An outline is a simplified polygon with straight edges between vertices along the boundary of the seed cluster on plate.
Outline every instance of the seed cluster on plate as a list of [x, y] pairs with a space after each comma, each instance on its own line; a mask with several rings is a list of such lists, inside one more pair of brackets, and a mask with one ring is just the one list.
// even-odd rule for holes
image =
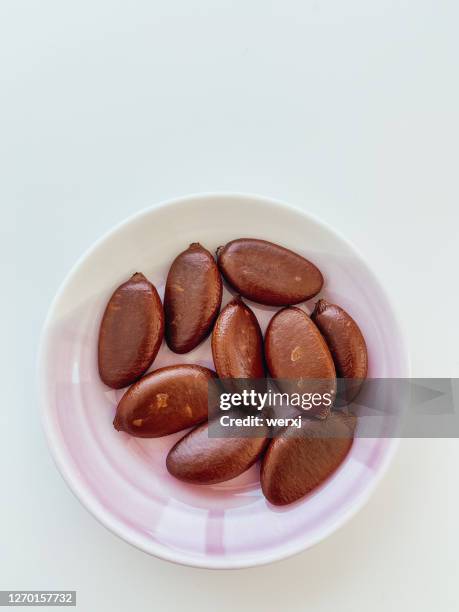
[[[183, 481], [196, 484], [211, 484], [226, 481], [239, 475], [261, 458], [261, 488], [268, 501], [277, 506], [292, 503], [322, 484], [341, 464], [352, 446], [356, 419], [323, 404], [313, 409], [302, 422], [300, 436], [288, 428], [272, 440], [266, 436], [230, 438], [213, 438], [208, 435], [208, 407], [214, 400], [208, 397], [211, 379], [264, 379], [267, 373], [282, 385], [289, 380], [317, 380], [325, 382], [334, 396], [338, 378], [357, 379], [348, 401], [354, 398], [367, 374], [368, 361], [365, 340], [356, 322], [340, 307], [319, 299], [310, 317], [296, 305], [317, 295], [323, 287], [323, 275], [314, 264], [284, 247], [260, 239], [242, 238], [230, 242], [217, 250], [217, 259], [197, 242], [175, 258], [168, 273], [163, 305], [153, 284], [138, 272], [115, 290], [106, 307], [99, 330], [98, 363], [101, 380], [111, 388], [120, 389], [130, 385], [117, 406], [114, 427], [133, 436], [151, 438], [164, 436], [193, 427], [169, 452], [166, 462], [169, 473]], [[164, 336], [170, 349], [177, 354], [188, 353], [211, 333], [213, 358], [216, 372], [199, 365], [177, 363], [145, 374], [155, 360]], [[261, 304], [280, 307], [270, 321], [264, 338], [254, 312], [243, 302], [242, 297]], [[222, 296], [222, 277], [239, 294], [220, 311]]]

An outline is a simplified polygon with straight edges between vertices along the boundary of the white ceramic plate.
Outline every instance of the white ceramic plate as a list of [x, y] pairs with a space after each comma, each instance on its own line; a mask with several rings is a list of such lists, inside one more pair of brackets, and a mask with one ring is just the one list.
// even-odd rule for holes
[[[319, 490], [291, 506], [276, 508], [267, 503], [260, 490], [257, 465], [233, 481], [211, 486], [190, 486], [173, 479], [165, 469], [165, 455], [182, 433], [159, 439], [138, 439], [113, 430], [112, 422], [120, 392], [112, 391], [100, 381], [97, 370], [97, 342], [99, 322], [107, 301], [114, 289], [136, 271], [144, 272], [162, 295], [168, 268], [174, 257], [192, 242], [199, 242], [212, 251], [235, 237], [256, 237], [279, 243], [311, 259], [322, 271], [326, 280], [321, 296], [344, 307], [360, 325], [369, 349], [369, 377], [408, 377], [408, 360], [400, 329], [385, 291], [352, 246], [327, 226], [299, 210], [267, 198], [237, 194], [208, 194], [187, 197], [157, 205], [123, 222], [94, 245], [71, 270], [52, 305], [44, 328], [40, 356], [39, 378], [45, 433], [57, 466], [75, 494], [100, 522], [130, 543], [161, 558], [194, 566], [214, 568], [246, 567], [270, 562], [300, 551], [323, 539], [347, 520], [364, 503], [385, 470], [396, 446], [396, 440], [357, 438], [344, 464]], [[213, 367], [209, 339], [188, 355], [174, 355], [164, 343], [153, 367], [189, 362]], [[275, 309], [250, 303], [264, 330]], [[301, 306], [310, 312], [317, 298]], [[229, 293], [224, 290], [223, 305], [229, 300]]]

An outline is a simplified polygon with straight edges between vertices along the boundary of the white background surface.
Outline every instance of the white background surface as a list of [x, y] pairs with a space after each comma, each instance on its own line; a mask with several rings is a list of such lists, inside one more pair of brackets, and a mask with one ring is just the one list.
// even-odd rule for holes
[[[458, 608], [459, 440], [405, 440], [388, 474], [366, 507], [343, 529], [310, 551], [271, 566], [242, 571], [214, 572], [174, 566], [138, 552], [99, 526], [72, 496], [52, 464], [40, 428], [35, 387], [35, 360], [40, 329], [50, 302], [65, 274], [81, 253], [114, 224], [142, 208], [160, 200], [197, 191], [228, 190], [257, 192], [302, 206], [342, 232], [362, 250], [398, 304], [412, 353], [413, 373], [417, 376], [458, 376], [458, 210], [459, 6], [455, 0], [314, 0], [192, 0], [124, 1], [3, 0], [0, 6], [0, 143], [2, 391], [0, 461], [0, 589], [77, 589], [79, 610], [242, 610], [387, 611], [452, 611]], [[179, 218], [170, 231], [181, 232]]]

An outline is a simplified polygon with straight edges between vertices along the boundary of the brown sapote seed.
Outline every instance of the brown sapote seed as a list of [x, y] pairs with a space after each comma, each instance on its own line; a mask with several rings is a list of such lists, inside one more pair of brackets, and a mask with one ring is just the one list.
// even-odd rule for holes
[[290, 427], [270, 443], [263, 459], [261, 471], [261, 484], [263, 493], [269, 502], [275, 505], [285, 505], [296, 501], [311, 492], [333, 474], [345, 459], [352, 445], [355, 425], [355, 420], [338, 412], [334, 412], [325, 420], [303, 419], [301, 431]]
[[221, 312], [215, 324], [212, 335], [212, 354], [217, 373], [220, 378], [248, 379], [263, 379], [265, 374], [264, 369], [263, 340], [261, 330], [255, 315], [252, 311], [238, 296], [226, 305]]
[[308, 415], [324, 418], [329, 414], [336, 394], [336, 375], [333, 360], [325, 341], [314, 323], [304, 311], [296, 307], [290, 307], [279, 311], [274, 315], [269, 324], [265, 336], [265, 353], [268, 370], [273, 378], [278, 379], [276, 383], [280, 390], [287, 393], [316, 393], [321, 394], [330, 393], [331, 403], [327, 401], [320, 402], [308, 411]]
[[118, 287], [111, 297], [106, 307], [102, 320], [99, 332], [98, 349], [98, 364], [100, 377], [104, 383], [113, 388], [122, 388], [137, 380], [152, 364], [160, 348], [164, 332], [164, 314], [160, 298], [154, 285], [147, 280], [143, 274], [137, 272], [129, 280]]
[[213, 255], [198, 243], [192, 243], [189, 248], [177, 256], [169, 271], [165, 288], [164, 305], [166, 321], [166, 341], [171, 350], [177, 353], [186, 353], [195, 348], [209, 333], [220, 308], [222, 295], [222, 280]]
[[217, 250], [218, 265], [227, 282], [243, 296], [256, 302], [268, 305], [281, 306], [296, 304], [311, 298], [321, 290], [323, 283], [323, 278], [321, 273], [315, 265], [301, 256], [279, 245], [267, 241], [250, 238], [242, 238], [230, 242]]
[[[195, 484], [213, 484], [229, 480], [243, 473], [256, 461], [263, 451], [267, 442], [266, 437], [227, 437], [223, 438], [209, 437], [207, 422], [193, 430], [175, 444], [167, 456], [166, 465], [170, 474], [182, 481]], [[238, 416], [235, 412], [231, 416]]]
[[356, 379], [356, 383], [352, 384], [352, 380], [343, 381], [347, 384], [346, 400], [350, 401], [356, 397], [367, 375], [368, 365], [367, 347], [362, 332], [352, 317], [342, 308], [325, 300], [321, 299], [317, 303], [311, 317], [324, 337], [332, 355], [338, 377], [345, 379]]
[[208, 415], [208, 382], [217, 376], [214, 371], [198, 365], [182, 364], [164, 367], [157, 370], [144, 377], [129, 388], [119, 402], [114, 422], [115, 429], [126, 432], [137, 437], [159, 437], [171, 434], [205, 421]]

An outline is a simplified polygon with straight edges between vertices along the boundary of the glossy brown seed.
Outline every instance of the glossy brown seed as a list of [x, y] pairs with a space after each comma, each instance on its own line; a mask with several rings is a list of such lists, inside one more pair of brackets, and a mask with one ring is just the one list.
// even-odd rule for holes
[[[213, 484], [229, 480], [243, 473], [256, 461], [263, 451], [266, 445], [266, 437], [230, 437], [226, 438], [208, 437], [208, 423], [205, 423], [192, 431], [179, 441], [169, 452], [166, 463], [169, 473], [180, 480], [196, 484]], [[231, 416], [237, 416], [236, 412]]]
[[296, 304], [311, 298], [321, 290], [323, 283], [322, 274], [314, 264], [297, 254], [281, 246], [262, 240], [247, 238], [243, 238], [229, 242], [224, 246], [219, 248], [217, 252], [219, 268], [227, 281], [243, 296], [256, 302], [268, 305], [281, 306]]
[[267, 450], [262, 463], [261, 474], [261, 484], [263, 492], [268, 501], [275, 505], [285, 505], [296, 501], [312, 491], [333, 474], [346, 457], [352, 445], [355, 425], [355, 420], [334, 411], [327, 420], [321, 421], [310, 419], [303, 419], [302, 427], [300, 431], [294, 428], [289, 428], [281, 435], [272, 441]]
[[208, 382], [217, 376], [214, 372], [202, 366], [186, 364], [161, 368], [144, 377], [127, 390], [118, 405], [114, 423], [115, 429], [126, 432], [137, 437], [159, 437], [171, 434], [202, 422], [207, 419], [208, 411]]
[[178, 255], [172, 264], [167, 279], [165, 291], [164, 304], [166, 320], [166, 340], [171, 350], [177, 353], [185, 353], [190, 351], [198, 345], [209, 333], [220, 308], [222, 293], [222, 283], [220, 274], [213, 255], [198, 243], [193, 243], [187, 250]]
[[164, 317], [162, 304], [155, 287], [140, 273], [136, 273], [126, 282], [117, 288], [111, 297], [106, 307], [102, 320], [99, 333], [98, 350], [98, 364], [100, 376], [103, 382], [113, 388], [122, 388], [135, 381], [149, 368], [156, 356], [162, 342], [164, 331]]
[[337, 375], [341, 378], [361, 380], [361, 384], [354, 388], [357, 394], [359, 389], [367, 375], [368, 363], [367, 347], [362, 332], [352, 317], [340, 307], [321, 299], [317, 303], [311, 317], [324, 337], [331, 352], [335, 364]]
[[330, 394], [331, 401], [318, 402], [318, 406], [312, 407], [308, 414], [324, 419], [329, 413], [336, 394], [336, 375], [333, 360], [325, 341], [316, 326], [304, 311], [295, 307], [290, 307], [277, 312], [269, 323], [265, 336], [265, 353], [268, 369], [273, 378], [278, 379], [277, 384], [282, 391], [292, 393], [307, 393]]
[[227, 304], [218, 317], [212, 333], [212, 350], [215, 367], [220, 378], [251, 379], [262, 379], [265, 374], [264, 369], [263, 340], [261, 330], [255, 315], [249, 307], [238, 297]]

